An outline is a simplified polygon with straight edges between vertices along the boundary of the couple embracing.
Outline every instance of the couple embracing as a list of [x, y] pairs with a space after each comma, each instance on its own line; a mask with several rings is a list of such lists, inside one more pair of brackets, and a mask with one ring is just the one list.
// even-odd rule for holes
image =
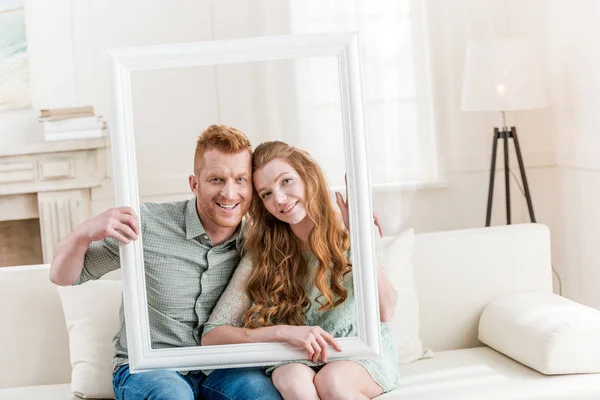
[[330, 198], [323, 171], [307, 152], [278, 141], [261, 143], [252, 153], [250, 141], [240, 130], [224, 125], [212, 125], [199, 136], [194, 157], [194, 174], [188, 178], [194, 198], [188, 201], [165, 203], [143, 203], [140, 209], [142, 222], [129, 207], [111, 209], [82, 223], [57, 248], [50, 272], [51, 281], [60, 285], [79, 284], [120, 268], [118, 242], [128, 243], [142, 232], [151, 341], [153, 348], [165, 348], [260, 342], [284, 342], [306, 351], [307, 360], [282, 363], [268, 368], [244, 368], [183, 372], [163, 370], [133, 374], [129, 373], [125, 321], [121, 304], [120, 329], [114, 339], [115, 348], [113, 386], [116, 399], [369, 399], [395, 388], [398, 375], [395, 344], [386, 322], [393, 316], [395, 305], [395, 292], [378, 261], [378, 286], [383, 354], [379, 359], [348, 359], [329, 361], [328, 346], [341, 351], [335, 337], [356, 336], [355, 314], [347, 205], [340, 194], [336, 194], [343, 221]]

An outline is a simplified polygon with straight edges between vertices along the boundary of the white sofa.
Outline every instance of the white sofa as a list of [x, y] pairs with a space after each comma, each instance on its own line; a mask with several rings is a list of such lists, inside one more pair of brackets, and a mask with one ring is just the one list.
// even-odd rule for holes
[[[415, 235], [415, 277], [420, 306], [420, 336], [425, 347], [435, 351], [434, 358], [401, 365], [401, 385], [396, 391], [380, 396], [382, 400], [399, 399], [422, 400], [445, 399], [504, 399], [600, 399], [600, 374], [587, 374], [546, 376], [515, 361], [478, 342], [478, 323], [483, 310], [494, 299], [511, 292], [531, 292], [550, 293], [552, 289], [549, 231], [544, 225], [528, 224]], [[0, 400], [25, 399], [61, 399], [72, 398], [69, 385], [70, 371], [68, 336], [59, 297], [55, 287], [48, 281], [48, 265], [0, 268], [0, 355]]]

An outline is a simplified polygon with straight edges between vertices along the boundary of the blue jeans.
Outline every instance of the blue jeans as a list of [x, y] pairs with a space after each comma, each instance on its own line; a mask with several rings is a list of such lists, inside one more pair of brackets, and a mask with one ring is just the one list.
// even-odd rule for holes
[[215, 370], [208, 377], [200, 371], [193, 371], [183, 375], [175, 371], [165, 370], [158, 370], [134, 374], [130, 374], [128, 365], [123, 365], [116, 370], [113, 375], [113, 387], [116, 400], [194, 400], [198, 399], [217, 400], [275, 399], [280, 400], [281, 396], [273, 384], [270, 377], [265, 375], [262, 368], [243, 368]]
[[202, 394], [202, 398], [208, 400], [277, 400], [283, 400], [280, 394], [273, 384], [271, 377], [266, 375], [263, 368], [257, 367], [255, 368], [236, 368], [215, 370], [209, 374], [203, 384]]
[[167, 370], [158, 370], [132, 374], [129, 371], [129, 365], [123, 365], [116, 370], [113, 375], [113, 388], [115, 396], [117, 400], [178, 400], [196, 400], [200, 395], [202, 388], [202, 383], [206, 379], [206, 375], [200, 371], [193, 371], [183, 375], [175, 371]]

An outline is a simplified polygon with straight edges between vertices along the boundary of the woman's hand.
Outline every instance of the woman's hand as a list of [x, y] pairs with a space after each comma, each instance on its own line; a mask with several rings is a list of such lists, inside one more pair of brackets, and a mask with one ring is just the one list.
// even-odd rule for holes
[[308, 359], [317, 364], [320, 357], [324, 363], [327, 362], [327, 352], [328, 344], [332, 346], [336, 351], [341, 351], [341, 347], [332, 335], [321, 328], [317, 326], [300, 326], [282, 325], [280, 331], [280, 340], [296, 347], [307, 350]]
[[[350, 230], [349, 217], [349, 213], [348, 202], [343, 199], [341, 193], [337, 192], [335, 194], [336, 198], [336, 202], [341, 212], [342, 219], [345, 226], [348, 231]], [[373, 214], [374, 224], [377, 226], [380, 236], [383, 237], [383, 232], [380, 221], [380, 216], [376, 213]], [[347, 186], [347, 180], [345, 176], [346, 188], [346, 199], [348, 199]]]

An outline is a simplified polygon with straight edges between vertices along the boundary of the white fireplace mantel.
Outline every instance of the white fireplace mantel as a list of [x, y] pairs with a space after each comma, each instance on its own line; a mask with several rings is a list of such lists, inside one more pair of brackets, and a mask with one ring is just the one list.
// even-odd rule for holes
[[24, 219], [39, 218], [43, 258], [44, 263], [51, 262], [54, 249], [61, 239], [70, 233], [72, 229], [82, 221], [90, 217], [91, 211], [91, 188], [100, 186], [107, 180], [106, 151], [109, 145], [108, 137], [101, 138], [37, 143], [21, 148], [5, 150], [0, 149], [0, 221], [8, 221]]

